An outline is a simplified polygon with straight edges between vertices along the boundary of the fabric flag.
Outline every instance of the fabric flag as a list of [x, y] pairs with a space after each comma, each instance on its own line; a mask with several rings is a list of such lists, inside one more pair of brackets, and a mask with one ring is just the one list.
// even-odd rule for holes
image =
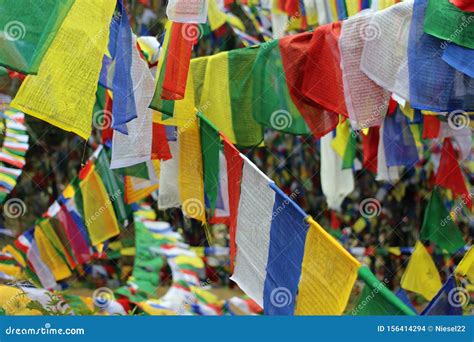
[[293, 134], [309, 134], [311, 133], [301, 113], [295, 104], [289, 88], [285, 67], [283, 64], [283, 54], [278, 40], [274, 40], [266, 43], [258, 48], [258, 53], [255, 60], [252, 71], [253, 77], [253, 92], [252, 96], [253, 110], [253, 115], [256, 121], [265, 126], [272, 129]]
[[434, 139], [438, 138], [440, 131], [441, 123], [437, 116], [433, 115], [423, 115], [423, 129], [422, 138], [425, 139]]
[[470, 1], [472, 0], [450, 0], [451, 3], [460, 9], [467, 12], [474, 12], [474, 4]]
[[474, 78], [474, 50], [467, 48], [461, 46], [453, 43], [449, 43], [443, 53], [442, 59], [452, 67], [461, 72], [465, 74], [471, 78]]
[[[438, 316], [451, 315], [455, 315], [462, 316], [463, 313], [462, 306], [466, 304], [469, 299], [464, 294], [457, 285], [454, 275], [450, 275], [447, 281], [436, 295], [426, 307], [420, 315], [433, 315]], [[466, 301], [463, 304], [464, 299]]]
[[428, 300], [431, 301], [441, 288], [442, 286], [441, 279], [435, 264], [433, 260], [423, 244], [418, 240], [401, 280], [401, 287], [407, 290], [418, 293]]
[[219, 152], [219, 180], [218, 196], [216, 200], [216, 209], [213, 216], [208, 220], [212, 224], [217, 224], [219, 223], [229, 225], [229, 218], [230, 214], [229, 203], [229, 189], [228, 178], [227, 161], [223, 151], [222, 146]]
[[[243, 166], [240, 197], [238, 211], [237, 223], [235, 241], [237, 248], [235, 267], [231, 280], [237, 283], [242, 290], [260, 306], [263, 307], [264, 303], [264, 289], [269, 252], [270, 242], [270, 230], [272, 222], [274, 204], [275, 202], [275, 193], [269, 185], [272, 181], [259, 170], [245, 156], [241, 155], [244, 161]], [[255, 189], [260, 190], [255, 193]]]
[[116, 216], [110, 199], [107, 193], [103, 183], [95, 169], [95, 165], [90, 163], [81, 171], [80, 178], [81, 176], [80, 188], [83, 198], [84, 219], [90, 238], [92, 245], [96, 246], [113, 237], [120, 233]]
[[[247, 48], [234, 51], [220, 53], [209, 57], [206, 64], [204, 80], [201, 96], [197, 95], [200, 100], [198, 108], [231, 142], [240, 146], [254, 146], [260, 144], [263, 139], [263, 129], [253, 116], [258, 110], [256, 102], [252, 98], [252, 87], [255, 82], [252, 71], [252, 67], [256, 61], [258, 48]], [[196, 82], [199, 76], [193, 70], [193, 77]], [[199, 95], [198, 84], [194, 83], [195, 87], [195, 93]]]
[[67, 239], [64, 238], [64, 232], [61, 226], [54, 228], [58, 222], [55, 220], [49, 218], [47, 219], [42, 219], [39, 223], [38, 221], [38, 226], [41, 230], [44, 235], [48, 240], [57, 253], [70, 269], [74, 269], [77, 265], [70, 253], [70, 247], [67, 243]]
[[127, 134], [127, 127], [125, 124], [138, 117], [137, 116], [134, 92], [134, 86], [132, 78], [132, 69], [133, 50], [136, 50], [136, 43], [133, 42], [131, 29], [128, 18], [127, 12], [122, 0], [118, 0], [118, 15], [112, 19], [118, 21], [115, 43], [117, 44], [113, 48], [115, 61], [112, 87], [114, 98], [112, 110], [112, 128], [119, 131], [124, 134]]
[[297, 315], [341, 315], [344, 311], [348, 301], [353, 286], [357, 277], [357, 271], [361, 264], [352, 256], [332, 237], [315, 221], [310, 216], [307, 220], [310, 226], [306, 239], [304, 249], [304, 254], [302, 266], [302, 273], [299, 285], [296, 312]]
[[395, 293], [396, 296], [408, 307], [414, 312], [417, 313], [417, 311], [407, 293], [403, 288], [399, 288]]
[[220, 141], [219, 133], [216, 128], [212, 126], [206, 118], [199, 114], [200, 120], [200, 129], [204, 179], [204, 188], [206, 196], [209, 202], [209, 206], [213, 215], [215, 209], [219, 186], [219, 163]]
[[195, 1], [183, 0], [170, 0], [167, 5], [166, 10], [167, 17], [171, 20], [176, 22], [185, 23], [190, 22], [195, 23], [206, 23], [207, 19], [208, 5], [208, 0]]
[[341, 35], [339, 41], [341, 60], [342, 77], [344, 89], [345, 100], [349, 117], [356, 125], [359, 129], [380, 125], [384, 116], [387, 112], [390, 93], [378, 85], [364, 74], [360, 68], [363, 48], [365, 41], [370, 40], [366, 36], [364, 30], [367, 30], [372, 18], [374, 14], [372, 10], [367, 10], [342, 22]]
[[462, 260], [460, 262], [455, 270], [455, 273], [464, 276], [468, 278], [471, 283], [474, 283], [474, 249], [472, 246], [466, 253]]
[[27, 252], [27, 259], [29, 263], [32, 267], [36, 275], [39, 279], [43, 287], [47, 289], [54, 289], [57, 285], [56, 280], [54, 275], [48, 266], [43, 261], [40, 254], [37, 243], [35, 239], [30, 242], [30, 246]]
[[331, 145], [336, 152], [343, 161], [342, 164], [342, 169], [349, 169], [353, 167], [355, 157], [356, 149], [356, 138], [350, 129], [349, 120], [343, 119], [336, 128], [336, 137], [332, 140]]
[[383, 142], [385, 153], [387, 166], [389, 167], [400, 166], [413, 167], [419, 160], [417, 149], [407, 119], [399, 108], [394, 114], [386, 117], [384, 121], [383, 136]]
[[416, 313], [410, 308], [399, 298], [393, 293], [381, 282], [377, 278], [370, 270], [368, 267], [364, 266], [359, 269], [359, 278], [365, 283], [362, 293], [359, 298], [357, 303], [351, 311], [352, 315], [364, 316], [385, 315], [416, 315]]
[[106, 47], [110, 21], [115, 7], [115, 1], [101, 0], [92, 3], [88, 0], [76, 0], [44, 57], [38, 72], [38, 76], [28, 76], [23, 82], [11, 106], [20, 110], [25, 113], [46, 121], [64, 130], [74, 132], [86, 140], [90, 136], [92, 124], [92, 113], [102, 60]]
[[312, 133], [316, 137], [321, 137], [336, 127], [338, 120], [338, 115], [326, 110], [319, 104], [309, 99], [304, 95], [302, 90], [304, 78], [302, 74], [302, 70], [306, 70], [309, 58], [309, 49], [311, 49], [315, 40], [317, 44], [320, 38], [318, 34], [310, 32], [292, 35], [282, 38], [278, 42], [282, 60], [282, 64], [285, 71], [285, 76], [291, 99]]
[[193, 46], [199, 38], [200, 31], [197, 25], [193, 24], [185, 24], [177, 22], [173, 22], [171, 26], [171, 31], [168, 45], [166, 51], [166, 56], [159, 56], [165, 59], [165, 65], [162, 89], [161, 98], [165, 100], [180, 100], [184, 98], [185, 91]]
[[[187, 115], [187, 120], [182, 126], [178, 128], [177, 136], [179, 147], [178, 183], [179, 193], [179, 198], [182, 205], [183, 214], [187, 216], [198, 220], [204, 223], [206, 222], [205, 201], [204, 191], [205, 191], [202, 142], [200, 129], [198, 123], [198, 119], [194, 109], [187, 111], [182, 114], [178, 104], [176, 108], [179, 114], [174, 119], [182, 116], [183, 118]], [[186, 100], [180, 100], [179, 102]]]
[[[408, 54], [408, 58], [410, 81], [410, 103], [413, 108], [438, 112], [450, 111], [462, 109], [466, 110], [470, 109], [474, 109], [474, 87], [469, 77], [457, 71], [442, 60], [442, 55], [439, 51], [448, 43], [426, 33], [423, 30], [423, 19], [429, 17], [426, 12], [428, 0], [415, 0], [412, 21], [409, 35]], [[440, 26], [438, 20], [436, 25], [443, 27], [450, 25], [444, 17], [440, 20], [446, 24]], [[448, 0], [440, 0], [439, 3], [441, 3]]]
[[428, 4], [424, 24], [424, 31], [429, 34], [441, 39], [463, 46], [470, 49], [474, 49], [474, 27], [472, 23], [474, 20], [474, 13], [464, 12], [451, 3], [449, 0], [428, 0]]
[[384, 143], [384, 132], [385, 126], [384, 128], [385, 123], [382, 123], [379, 130], [379, 139], [377, 157], [377, 172], [376, 181], [386, 181], [391, 183], [395, 183], [399, 178], [399, 167], [389, 167], [387, 164], [387, 160]]
[[235, 147], [227, 138], [221, 135], [224, 146], [224, 152], [227, 164], [228, 189], [229, 199], [229, 214], [230, 258], [231, 270], [234, 270], [234, 265], [236, 253], [236, 235], [238, 212], [238, 208], [240, 200], [240, 196], [241, 182], [244, 162], [240, 155], [239, 151]]
[[406, 100], [409, 100], [409, 84], [407, 52], [409, 31], [413, 9], [413, 1], [401, 2], [382, 11], [376, 12], [370, 22], [362, 28], [365, 39], [361, 60], [360, 69], [372, 80], [380, 86], [389, 91]]
[[[442, 141], [446, 138], [451, 138], [454, 145], [459, 153], [459, 162], [461, 162], [468, 159], [471, 155], [472, 135], [473, 131], [467, 124], [466, 127], [458, 126], [453, 126], [452, 121], [457, 119], [452, 117], [448, 122], [441, 122], [440, 128], [440, 132], [438, 138]], [[461, 114], [462, 115], [461, 119], [467, 119], [467, 113]]]
[[432, 241], [438, 246], [446, 250], [452, 254], [464, 247], [465, 243], [461, 232], [454, 222], [452, 221], [452, 217], [446, 208], [444, 204], [438, 189], [434, 188], [432, 191], [431, 198], [426, 209], [422, 228], [420, 234], [420, 239]]
[[308, 50], [308, 55], [312, 58], [308, 58], [303, 77], [304, 79], [302, 87], [303, 94], [308, 98], [331, 112], [348, 116], [344, 95], [344, 91], [341, 67], [340, 69], [341, 58], [338, 44], [341, 31], [341, 22], [320, 26], [314, 30], [314, 38], [311, 42], [311, 46]]
[[25, 74], [37, 74], [41, 62], [46, 52], [50, 46], [75, 0], [66, 0], [62, 1], [50, 0], [39, 1], [31, 0], [4, 0], [0, 5], [0, 26], [3, 30], [0, 36], [0, 48], [2, 51], [0, 58], [0, 64], [9, 69]]
[[468, 207], [472, 210], [472, 196], [469, 192], [465, 183], [464, 177], [456, 156], [457, 154], [453, 147], [450, 138], [446, 138], [444, 141], [439, 164], [435, 180], [435, 184], [451, 190], [456, 194], [462, 195]]
[[333, 140], [333, 134], [330, 132], [321, 138], [321, 186], [329, 208], [335, 210], [341, 210], [341, 205], [346, 196], [350, 194], [354, 189], [354, 181], [352, 169], [342, 169], [342, 165], [343, 161], [332, 147], [331, 144]]
[[[135, 98], [134, 103], [137, 115], [136, 119], [126, 124], [128, 133], [126, 135], [117, 130], [114, 131], [112, 143], [112, 153], [111, 168], [122, 168], [138, 164], [147, 161], [151, 159], [153, 125], [152, 120], [152, 110], [148, 108], [152, 98], [154, 89], [154, 80], [148, 68], [147, 62], [142, 59], [136, 46], [136, 37], [133, 37], [130, 48], [132, 56], [131, 74], [132, 80], [132, 93], [128, 95]], [[115, 108], [115, 100], [112, 108]]]
[[56, 215], [56, 217], [61, 224], [65, 232], [68, 239], [67, 243], [70, 247], [75, 258], [79, 264], [84, 264], [89, 260], [91, 256], [91, 252], [88, 244], [82, 235], [79, 229], [71, 215], [65, 205], [61, 205], [61, 209]]
[[41, 256], [41, 260], [44, 262], [54, 275], [56, 281], [62, 280], [71, 276], [72, 274], [68, 266], [60, 255], [50, 242], [40, 227], [35, 227], [34, 237], [38, 247], [39, 255]]
[[271, 222], [268, 259], [266, 269], [266, 275], [264, 287], [264, 311], [265, 315], [293, 315], [295, 310], [295, 305], [299, 282], [302, 270], [302, 266], [305, 243], [309, 225], [305, 220], [307, 214], [299, 207], [272, 182], [270, 186], [276, 193]]
[[158, 206], [160, 210], [163, 210], [171, 208], [180, 207], [181, 203], [179, 191], [179, 185], [178, 181], [180, 164], [180, 154], [179, 137], [177, 141], [171, 141], [169, 142], [172, 158], [160, 163], [160, 174], [159, 178], [160, 182], [158, 200]]

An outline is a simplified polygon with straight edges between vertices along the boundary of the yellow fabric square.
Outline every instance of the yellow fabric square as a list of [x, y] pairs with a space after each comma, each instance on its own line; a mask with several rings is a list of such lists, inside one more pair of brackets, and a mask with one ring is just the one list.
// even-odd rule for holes
[[307, 218], [310, 225], [306, 239], [305, 248], [302, 266], [302, 273], [300, 281], [295, 313], [298, 315], [339, 315], [343, 313], [347, 304], [353, 285], [357, 277], [357, 273], [360, 263], [350, 254], [312, 218]]
[[119, 234], [120, 233], [118, 224], [113, 207], [113, 206], [102, 181], [95, 170], [95, 166], [92, 166], [91, 169], [85, 178], [80, 182], [80, 186], [83, 198], [84, 220], [89, 233], [90, 240], [94, 246], [99, 244]]
[[115, 1], [105, 0], [76, 0], [42, 61], [37, 75], [28, 75], [24, 81], [11, 105], [13, 107], [47, 122], [64, 130], [73, 132], [85, 139], [89, 138], [92, 127], [92, 115], [96, 91], [104, 53], [108, 44], [109, 26], [115, 6]]
[[438, 293], [442, 286], [441, 278], [434, 262], [430, 255], [424, 246], [420, 241], [417, 241], [415, 248], [404, 273], [401, 280], [401, 287], [404, 289], [421, 294], [421, 295], [431, 302], [434, 296]]
[[52, 273], [57, 281], [65, 279], [71, 276], [72, 274], [69, 268], [62, 258], [55, 249], [49, 241], [44, 233], [40, 227], [36, 227], [34, 233], [35, 241], [36, 241], [41, 259], [45, 265], [49, 268]]
[[474, 284], [474, 247], [471, 247], [470, 249], [465, 255], [458, 265], [455, 271], [456, 274], [459, 274], [468, 278], [470, 282]]

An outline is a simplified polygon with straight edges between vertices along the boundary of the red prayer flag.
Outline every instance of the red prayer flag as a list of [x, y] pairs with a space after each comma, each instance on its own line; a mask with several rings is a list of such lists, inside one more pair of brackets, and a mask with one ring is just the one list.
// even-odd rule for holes
[[469, 12], [474, 12], [474, 2], [471, 0], [450, 0], [451, 3], [455, 6], [464, 11]]
[[164, 126], [158, 123], [153, 122], [152, 135], [152, 146], [151, 159], [154, 160], [160, 159], [163, 160], [167, 160], [172, 158], [171, 152], [170, 150], [168, 141], [166, 135], [166, 130]]
[[424, 115], [423, 118], [423, 129], [422, 138], [425, 139], [434, 139], [438, 137], [439, 136], [440, 128], [441, 121], [436, 117], [438, 116], [428, 115]]
[[165, 64], [165, 73], [162, 88], [161, 98], [165, 100], [180, 100], [184, 98], [188, 74], [193, 46], [197, 40], [199, 35], [199, 30], [198, 26], [194, 24], [173, 22], [172, 24], [169, 42], [167, 52]]
[[367, 135], [362, 134], [363, 156], [363, 164], [364, 168], [373, 172], [373, 173], [377, 173], [377, 158], [378, 154], [379, 134], [379, 127], [374, 126], [369, 128]]
[[459, 164], [456, 156], [456, 152], [454, 149], [450, 138], [445, 138], [441, 154], [440, 163], [435, 180], [435, 184], [451, 190], [452, 192], [463, 196], [466, 203], [469, 208], [472, 209], [472, 200], [470, 196]]

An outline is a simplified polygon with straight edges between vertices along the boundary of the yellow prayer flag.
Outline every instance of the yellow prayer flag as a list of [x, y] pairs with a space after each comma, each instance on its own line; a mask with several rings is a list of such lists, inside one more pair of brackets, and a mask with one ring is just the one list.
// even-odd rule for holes
[[80, 186], [83, 198], [84, 220], [89, 233], [90, 239], [93, 245], [95, 246], [119, 234], [120, 233], [118, 224], [113, 207], [113, 206], [102, 181], [95, 170], [95, 166], [93, 164], [85, 178], [80, 182]]
[[455, 273], [460, 275], [465, 276], [469, 279], [470, 282], [474, 284], [474, 247], [471, 247], [470, 249], [465, 255], [458, 265], [455, 271]]
[[178, 265], [182, 265], [186, 264], [199, 269], [204, 268], [204, 263], [202, 259], [198, 257], [194, 257], [185, 255], [178, 255], [175, 259], [176, 264]]
[[442, 286], [441, 278], [434, 262], [423, 244], [419, 241], [416, 242], [415, 248], [404, 273], [401, 280], [401, 287], [407, 290], [418, 293], [430, 301], [438, 293]]
[[210, 27], [212, 31], [214, 31], [223, 25], [224, 25], [227, 20], [227, 18], [226, 14], [221, 11], [220, 10], [217, 4], [216, 0], [210, 0], [208, 6], [208, 22]]
[[354, 283], [357, 277], [358, 268], [360, 267], [360, 263], [351, 255], [331, 236], [315, 221], [311, 217], [307, 219], [310, 226], [306, 238], [304, 255], [302, 266], [302, 273], [300, 281], [295, 313], [298, 315], [338, 315], [342, 314], [347, 304]]
[[102, 60], [108, 43], [109, 25], [116, 5], [115, 1], [105, 0], [76, 0], [70, 10], [42, 61], [37, 75], [30, 75], [26, 77], [11, 105], [13, 107], [47, 122], [64, 130], [74, 132], [86, 140], [90, 136], [92, 125], [92, 115], [99, 75], [102, 65]]
[[10, 253], [17, 263], [19, 263], [22, 267], [26, 267], [26, 262], [24, 258], [21, 253], [18, 252], [13, 246], [9, 244], [2, 249], [2, 252], [6, 253]]
[[336, 128], [336, 137], [332, 140], [331, 144], [332, 148], [336, 151], [340, 158], [344, 158], [344, 155], [349, 141], [350, 129], [348, 120], [344, 120], [343, 122], [339, 122], [339, 123]]
[[60, 255], [52, 245], [44, 233], [41, 227], [36, 227], [34, 233], [35, 241], [36, 241], [41, 259], [44, 263], [50, 270], [53, 274], [56, 280], [58, 281], [62, 280], [71, 276], [72, 274], [69, 268]]
[[3, 273], [13, 277], [16, 279], [20, 277], [21, 273], [21, 271], [20, 267], [15, 265], [9, 264], [4, 264], [0, 263], [0, 273]]

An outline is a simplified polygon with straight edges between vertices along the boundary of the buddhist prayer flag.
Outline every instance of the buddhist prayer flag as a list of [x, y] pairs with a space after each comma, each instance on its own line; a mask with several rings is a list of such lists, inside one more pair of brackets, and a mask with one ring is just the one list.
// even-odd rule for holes
[[447, 138], [444, 141], [439, 164], [436, 176], [435, 183], [443, 187], [452, 190], [456, 194], [461, 195], [469, 208], [472, 208], [472, 196], [470, 195], [464, 180], [464, 177], [458, 162], [457, 154], [452, 145], [451, 139]]
[[438, 293], [442, 286], [441, 279], [435, 264], [425, 247], [420, 241], [417, 241], [413, 252], [401, 280], [401, 287], [407, 290], [421, 294], [424, 297], [428, 300], [432, 300], [434, 296]]
[[214, 213], [218, 194], [219, 182], [219, 163], [220, 141], [219, 132], [202, 116], [200, 116], [200, 122], [201, 142], [204, 177], [204, 188], [206, 196], [209, 202], [209, 206], [211, 210], [211, 213]]
[[452, 254], [462, 248], [465, 244], [462, 233], [453, 221], [453, 218], [445, 207], [438, 189], [434, 188], [432, 192], [430, 200], [426, 209], [422, 229], [420, 235], [420, 239], [433, 241], [438, 246], [446, 250]]
[[417, 314], [393, 293], [381, 282], [377, 278], [370, 270], [368, 267], [364, 266], [359, 269], [359, 277], [364, 283], [364, 287], [360, 296], [351, 313], [354, 315], [368, 316], [373, 315], [415, 315]]
[[115, 6], [115, 1], [101, 0], [93, 2], [86, 0], [76, 0], [44, 57], [39, 69], [37, 76], [28, 76], [23, 82], [11, 106], [31, 115], [48, 122], [64, 130], [74, 132], [86, 140], [90, 136], [92, 125], [92, 113], [102, 60], [106, 48], [110, 22]]
[[300, 315], [341, 315], [344, 311], [348, 301], [352, 288], [357, 277], [357, 271], [360, 266], [359, 262], [353, 257], [332, 237], [315, 221], [310, 217], [308, 218], [309, 228], [305, 243], [302, 267], [302, 273], [299, 285], [298, 296], [295, 314]]
[[460, 9], [467, 12], [474, 12], [474, 4], [469, 0], [449, 0], [451, 3]]
[[83, 198], [83, 202], [84, 214], [83, 218], [89, 234], [92, 245], [96, 246], [101, 243], [120, 233], [117, 220], [114, 211], [113, 206], [102, 181], [97, 172], [94, 165], [90, 164], [82, 171], [80, 187]]
[[0, 56], [0, 64], [10, 69], [26, 74], [37, 74], [41, 62], [69, 11], [75, 0], [45, 0], [41, 1], [29, 0], [4, 0], [0, 5], [0, 26], [4, 29], [0, 35], [0, 49], [2, 52]]
[[455, 273], [466, 277], [472, 282], [470, 283], [474, 283], [474, 249], [472, 246], [466, 253], [462, 260], [460, 262], [455, 270]]

